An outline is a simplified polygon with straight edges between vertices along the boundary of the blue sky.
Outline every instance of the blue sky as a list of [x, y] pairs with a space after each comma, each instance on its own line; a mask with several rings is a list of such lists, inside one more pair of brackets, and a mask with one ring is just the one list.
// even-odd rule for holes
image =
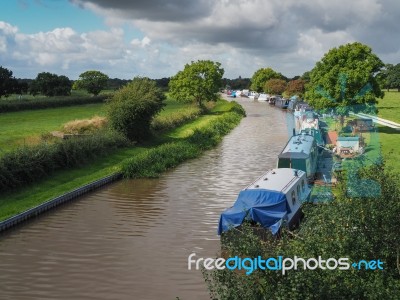
[[107, 27], [104, 23], [104, 19], [88, 10], [82, 9], [74, 5], [67, 1], [61, 0], [44, 0], [40, 1], [36, 0], [9, 0], [2, 1], [0, 15], [1, 20], [17, 26], [22, 32], [30, 34], [42, 31], [50, 31], [58, 27], [70, 27], [78, 32], [82, 32], [101, 29], [106, 29]]
[[271, 67], [289, 77], [299, 75], [311, 69], [329, 49], [349, 42], [359, 41], [368, 45], [386, 63], [398, 63], [400, 59], [400, 44], [397, 40], [400, 15], [400, 2], [396, 0], [339, 0], [333, 1], [309, 0], [154, 0], [139, 1], [125, 0], [9, 0], [1, 2], [0, 15], [0, 65], [11, 69], [16, 77], [33, 78], [40, 72], [47, 71], [75, 79], [83, 72], [89, 69], [101, 70], [111, 77], [130, 78], [138, 75], [159, 78], [173, 75], [191, 61], [199, 59], [209, 59], [221, 62], [225, 70], [225, 76], [231, 78], [251, 76], [259, 67]]

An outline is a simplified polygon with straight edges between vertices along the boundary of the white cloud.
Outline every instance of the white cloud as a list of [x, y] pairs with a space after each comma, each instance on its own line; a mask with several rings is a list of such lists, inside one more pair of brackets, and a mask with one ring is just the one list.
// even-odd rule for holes
[[323, 55], [330, 49], [338, 45], [345, 44], [350, 42], [354, 42], [355, 40], [349, 33], [344, 31], [340, 31], [325, 33], [320, 29], [314, 28], [299, 34], [298, 41], [297, 52], [299, 56], [305, 58], [313, 60], [311, 61], [316, 61], [320, 60]]

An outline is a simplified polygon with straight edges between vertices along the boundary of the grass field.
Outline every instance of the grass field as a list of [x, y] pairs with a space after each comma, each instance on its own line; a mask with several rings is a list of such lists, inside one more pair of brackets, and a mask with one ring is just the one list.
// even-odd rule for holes
[[[23, 211], [88, 183], [114, 173], [118, 171], [122, 162], [143, 151], [156, 145], [173, 140], [186, 137], [194, 129], [202, 126], [210, 122], [219, 114], [229, 110], [233, 105], [225, 101], [219, 101], [210, 114], [201, 116], [196, 120], [180, 127], [165, 133], [161, 136], [154, 138], [147, 143], [139, 147], [120, 149], [111, 154], [101, 158], [90, 164], [84, 165], [78, 168], [56, 172], [53, 176], [40, 182], [1, 196], [0, 207], [0, 221], [12, 216]], [[180, 105], [176, 105], [174, 109], [179, 109]]]
[[91, 104], [58, 108], [5, 113], [0, 114], [0, 153], [6, 151], [13, 149], [20, 145], [31, 144], [37, 142], [41, 134], [60, 129], [61, 125], [69, 121], [76, 119], [82, 119], [89, 118], [95, 115], [101, 116], [105, 115], [105, 105], [100, 103], [98, 104]]
[[391, 91], [387, 92], [387, 90], [383, 99], [379, 100], [379, 102], [377, 106], [379, 111], [378, 116], [395, 122], [400, 123], [400, 92], [395, 91]]

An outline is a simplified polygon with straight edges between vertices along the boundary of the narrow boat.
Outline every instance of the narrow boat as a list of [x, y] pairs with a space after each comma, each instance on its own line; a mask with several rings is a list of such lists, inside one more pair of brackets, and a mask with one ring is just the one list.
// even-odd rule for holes
[[315, 138], [311, 135], [304, 132], [301, 134], [295, 135], [291, 137], [286, 145], [282, 151], [278, 156], [278, 160], [277, 165], [278, 168], [292, 168], [304, 171], [310, 183], [314, 181], [317, 166], [318, 156], [318, 147]]
[[240, 192], [236, 201], [232, 207], [227, 209], [221, 214], [219, 222], [218, 231], [219, 235], [233, 228], [238, 227], [245, 221], [260, 224], [263, 228], [269, 229], [274, 236], [280, 231], [281, 226], [286, 226], [290, 229], [296, 228], [301, 219], [302, 215], [301, 206], [309, 197], [311, 191], [307, 183], [306, 173], [304, 171], [287, 168], [279, 168], [268, 171]]
[[275, 102], [275, 106], [283, 109], [287, 109], [289, 104], [290, 100], [286, 98], [277, 98]]

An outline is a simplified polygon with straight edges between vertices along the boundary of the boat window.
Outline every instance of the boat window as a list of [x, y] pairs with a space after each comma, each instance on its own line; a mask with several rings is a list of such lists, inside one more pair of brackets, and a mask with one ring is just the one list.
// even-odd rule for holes
[[296, 195], [294, 190], [293, 190], [291, 195], [292, 197], [292, 205], [295, 205], [296, 201]]
[[305, 182], [303, 178], [302, 183], [302, 191], [304, 194], [305, 190]]
[[297, 194], [299, 197], [300, 193], [300, 185], [298, 185], [297, 188]]

